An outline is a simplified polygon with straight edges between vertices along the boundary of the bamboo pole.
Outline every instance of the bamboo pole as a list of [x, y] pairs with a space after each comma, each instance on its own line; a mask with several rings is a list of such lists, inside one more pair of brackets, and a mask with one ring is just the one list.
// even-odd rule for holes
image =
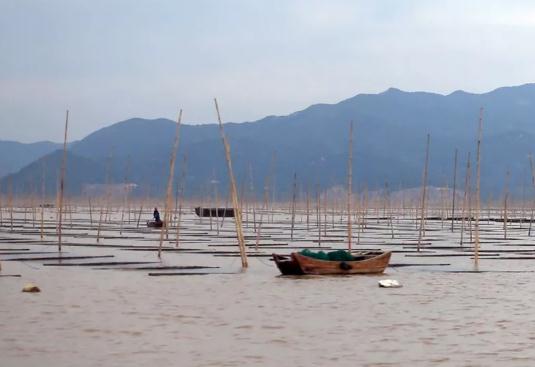
[[[532, 180], [531, 178], [532, 187], [535, 191], [535, 169], [532, 156], [530, 153], [529, 157], [530, 167]], [[528, 229], [528, 237], [531, 236], [532, 223], [534, 218], [535, 196], [533, 202], [532, 209], [531, 207], [530, 221]]]
[[318, 246], [321, 246], [321, 195], [319, 187], [319, 185], [318, 184], [317, 191], [317, 216], [318, 236]]
[[388, 214], [386, 217], [388, 220], [390, 228], [391, 236], [392, 239], [394, 239], [394, 235], [393, 216], [393, 209], [391, 205], [391, 199], [389, 186], [388, 182], [385, 182], [385, 198], [386, 206]]
[[103, 219], [105, 222], [106, 215], [108, 214], [110, 198], [111, 194], [110, 186], [111, 182], [111, 177], [112, 161], [113, 153], [110, 153], [107, 163], [106, 174], [105, 183], [106, 181], [105, 190], [105, 206], [102, 205], [102, 200], [101, 202], [99, 220], [97, 230], [96, 242], [99, 243], [100, 239]]
[[246, 204], [247, 204], [246, 211], [246, 223], [247, 229], [249, 226], [249, 211], [251, 210], [251, 206], [252, 206], [253, 218], [253, 230], [255, 230], [256, 223], [255, 222], [254, 218], [255, 214], [255, 210], [254, 209], [256, 200], [255, 199], [255, 190], [254, 185], [253, 168], [251, 162], [249, 162], [248, 167], [249, 179], [249, 183], [247, 199]]
[[2, 199], [2, 195], [1, 182], [0, 185], [0, 229], [3, 225], [3, 214]]
[[46, 193], [45, 186], [45, 162], [46, 161], [42, 160], [42, 165], [41, 186], [41, 208], [40, 212], [41, 216], [40, 225], [40, 238], [42, 242], [44, 239], [44, 217], [45, 197]]
[[172, 186], [173, 182], [175, 165], [176, 155], [178, 149], [179, 141], [179, 133], [182, 116], [182, 110], [180, 110], [177, 121], [174, 142], [170, 159], [170, 163], [169, 174], [166, 191], [166, 196], [164, 210], [164, 222], [161, 229], [160, 234], [158, 250], [158, 258], [161, 259], [162, 245], [163, 243], [164, 233], [168, 233], [167, 229], [169, 225], [169, 221], [171, 216], [171, 212]]
[[181, 172], [180, 193], [179, 191], [180, 200], [178, 204], [178, 214], [176, 226], [176, 247], [180, 246], [179, 245], [180, 239], [180, 231], [182, 212], [182, 208], [184, 201], [184, 196], [186, 181], [187, 154], [185, 154], [183, 158], [183, 163], [181, 168]]
[[136, 227], [137, 228], [139, 228], [140, 222], [141, 217], [143, 208], [143, 202], [142, 200], [138, 214], [137, 222]]
[[292, 198], [291, 213], [291, 240], [293, 240], [294, 232], [296, 209], [296, 201], [297, 181], [297, 175], [294, 171], [293, 188]]
[[68, 126], [69, 110], [66, 111], [66, 116], [64, 134], [63, 155], [61, 168], [59, 193], [58, 204], [58, 251], [61, 252], [62, 250], [62, 226], [63, 204], [63, 200], [65, 181], [65, 176], [67, 153], [67, 136]]
[[9, 189], [8, 196], [8, 202], [10, 218], [10, 231], [13, 231], [14, 218], [13, 217], [13, 184], [12, 177], [9, 178], [8, 189]]
[[347, 224], [348, 246], [348, 251], [351, 252], [352, 250], [352, 223], [351, 219], [352, 211], [352, 192], [353, 188], [352, 179], [353, 149], [353, 121], [351, 121], [349, 128], [349, 135], [348, 158], [348, 166], [347, 201]]
[[35, 228], [36, 220], [36, 206], [35, 201], [37, 194], [37, 189], [32, 183], [31, 205], [32, 213], [32, 228]]
[[453, 233], [454, 229], [455, 213], [456, 191], [457, 171], [458, 150], [456, 147], [454, 157], [454, 168], [453, 183], [453, 187], [452, 208], [452, 212], [451, 217], [452, 215], [451, 224], [451, 232]]
[[468, 154], [467, 161], [465, 177], [465, 182], [463, 199], [462, 216], [461, 227], [460, 246], [463, 247], [464, 227], [465, 223], [466, 207], [468, 205], [470, 186], [471, 166], [470, 151]]
[[245, 241], [243, 234], [241, 213], [234, 175], [232, 167], [232, 163], [229, 143], [228, 143], [225, 135], [217, 101], [218, 100], [214, 98], [215, 107], [217, 115], [221, 137], [225, 150], [225, 155], [230, 183], [231, 195], [235, 216], [235, 222], [238, 242], [239, 246], [242, 265], [242, 268], [247, 268], [248, 266]]
[[91, 198], [92, 197], [88, 196], [89, 213], [90, 219], [90, 226], [91, 230], [93, 226], [93, 220], [92, 209], [92, 205]]
[[480, 163], [481, 153], [480, 151], [482, 136], [483, 110], [481, 107], [480, 112], [478, 132], [477, 149], [476, 172], [476, 203], [475, 224], [474, 228], [475, 228], [474, 258], [474, 264], [477, 270], [479, 262], [479, 250], [480, 242], [479, 233], [480, 199]]
[[130, 166], [130, 156], [128, 156], [124, 179], [124, 185], [123, 189], [124, 193], [124, 201], [123, 206], [121, 209], [121, 214], [120, 231], [120, 235], [122, 235], [124, 218], [125, 216], [125, 210], [127, 209], [128, 205], [129, 190], [128, 189], [128, 178]]
[[504, 239], [507, 239], [507, 232], [508, 212], [508, 205], [509, 189], [510, 171], [508, 170], [507, 169], [506, 176], [505, 184], [504, 201], [503, 223], [504, 235]]
[[306, 197], [306, 219], [307, 231], [311, 230], [310, 229], [310, 204], [309, 189], [307, 184]]
[[421, 242], [424, 230], [425, 210], [426, 199], [427, 193], [427, 184], [428, 168], [429, 152], [430, 140], [430, 136], [431, 135], [427, 134], [426, 153], [424, 170], [422, 184], [423, 185], [422, 190], [421, 209], [420, 224], [418, 240], [417, 247], [417, 251], [420, 252]]

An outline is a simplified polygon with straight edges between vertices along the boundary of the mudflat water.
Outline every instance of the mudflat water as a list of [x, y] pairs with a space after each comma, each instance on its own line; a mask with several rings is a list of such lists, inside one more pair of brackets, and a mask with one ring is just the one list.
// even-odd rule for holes
[[[12, 230], [3, 224], [0, 245], [1, 275], [20, 274], [22, 277], [0, 277], [0, 366], [367, 366], [535, 366], [535, 260], [529, 260], [529, 251], [535, 249], [535, 242], [526, 234], [528, 225], [510, 224], [510, 240], [503, 240], [502, 223], [482, 223], [482, 249], [488, 252], [481, 259], [478, 273], [466, 272], [474, 269], [469, 247], [457, 250], [459, 234], [438, 221], [429, 222], [424, 251], [416, 254], [414, 223], [395, 222], [394, 240], [388, 223], [371, 222], [354, 247], [394, 249], [391, 264], [425, 264], [433, 266], [391, 267], [381, 276], [282, 277], [268, 257], [249, 257], [249, 270], [242, 272], [239, 257], [216, 256], [198, 251], [217, 250], [223, 255], [236, 250], [231, 221], [227, 220], [218, 236], [205, 219], [203, 223], [190, 214], [184, 216], [182, 252], [163, 252], [162, 262], [150, 266], [219, 266], [205, 270], [185, 270], [180, 273], [210, 272], [205, 275], [149, 276], [154, 270], [140, 270], [141, 265], [117, 266], [51, 266], [59, 260], [7, 261], [12, 258], [35, 257], [39, 255], [4, 255], [8, 251], [25, 248], [33, 252], [51, 252], [40, 256], [57, 256], [53, 243], [37, 244], [36, 226], [21, 223]], [[95, 229], [85, 230], [75, 219], [72, 227], [67, 226], [63, 256], [113, 255], [113, 258], [62, 260], [62, 264], [102, 261], [158, 261], [155, 251], [132, 251], [125, 248], [72, 246], [68, 244], [95, 244]], [[131, 222], [118, 237], [118, 225], [107, 227], [99, 244], [144, 247], [158, 245], [158, 231], [136, 228]], [[288, 226], [275, 223], [265, 225], [259, 251], [254, 249], [254, 239], [248, 238], [250, 254], [289, 253], [290, 249], [276, 249], [288, 245]], [[314, 229], [307, 229], [300, 217], [292, 244], [317, 246]], [[322, 246], [343, 247], [343, 222], [326, 229], [332, 237], [324, 238]], [[378, 288], [377, 281], [386, 278], [398, 279], [404, 287], [395, 289]], [[22, 293], [21, 289], [26, 282], [35, 282], [43, 292], [34, 294]], [[165, 247], [174, 248], [172, 233]], [[54, 240], [52, 228], [46, 240]], [[281, 213], [281, 224], [288, 218]]]

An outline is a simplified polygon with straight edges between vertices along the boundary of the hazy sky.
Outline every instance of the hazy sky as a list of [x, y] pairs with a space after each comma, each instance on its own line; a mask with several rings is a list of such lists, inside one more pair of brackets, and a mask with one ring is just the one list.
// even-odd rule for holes
[[501, 86], [535, 82], [535, 1], [398, 1], [311, 1], [268, 0], [220, 1], [48, 0], [0, 0], [0, 140], [36, 141], [41, 140], [61, 141], [65, 109], [70, 108], [70, 140], [79, 139], [99, 128], [132, 117], [175, 117], [179, 107], [183, 108], [185, 123], [214, 122], [213, 97], [218, 96], [224, 121], [254, 121], [269, 114], [284, 115], [320, 102], [333, 103], [360, 93], [377, 93], [392, 86], [406, 90], [422, 90], [446, 93], [459, 89], [482, 93]]

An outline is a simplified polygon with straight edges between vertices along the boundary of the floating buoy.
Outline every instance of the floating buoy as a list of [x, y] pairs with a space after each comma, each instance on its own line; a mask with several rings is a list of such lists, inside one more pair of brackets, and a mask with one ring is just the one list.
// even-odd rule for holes
[[403, 286], [396, 280], [392, 279], [384, 279], [386, 280], [381, 280], [378, 282], [379, 286], [379, 287], [390, 288], [399, 288]]
[[34, 284], [32, 283], [28, 283], [23, 287], [22, 292], [24, 292], [35, 293], [40, 292], [40, 288]]

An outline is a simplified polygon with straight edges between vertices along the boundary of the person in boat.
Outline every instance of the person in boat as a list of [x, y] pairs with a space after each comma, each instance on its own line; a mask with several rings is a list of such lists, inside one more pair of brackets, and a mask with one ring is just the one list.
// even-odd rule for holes
[[160, 223], [161, 222], [160, 215], [160, 214], [157, 208], [155, 206], [153, 214], [154, 220], [156, 223]]

